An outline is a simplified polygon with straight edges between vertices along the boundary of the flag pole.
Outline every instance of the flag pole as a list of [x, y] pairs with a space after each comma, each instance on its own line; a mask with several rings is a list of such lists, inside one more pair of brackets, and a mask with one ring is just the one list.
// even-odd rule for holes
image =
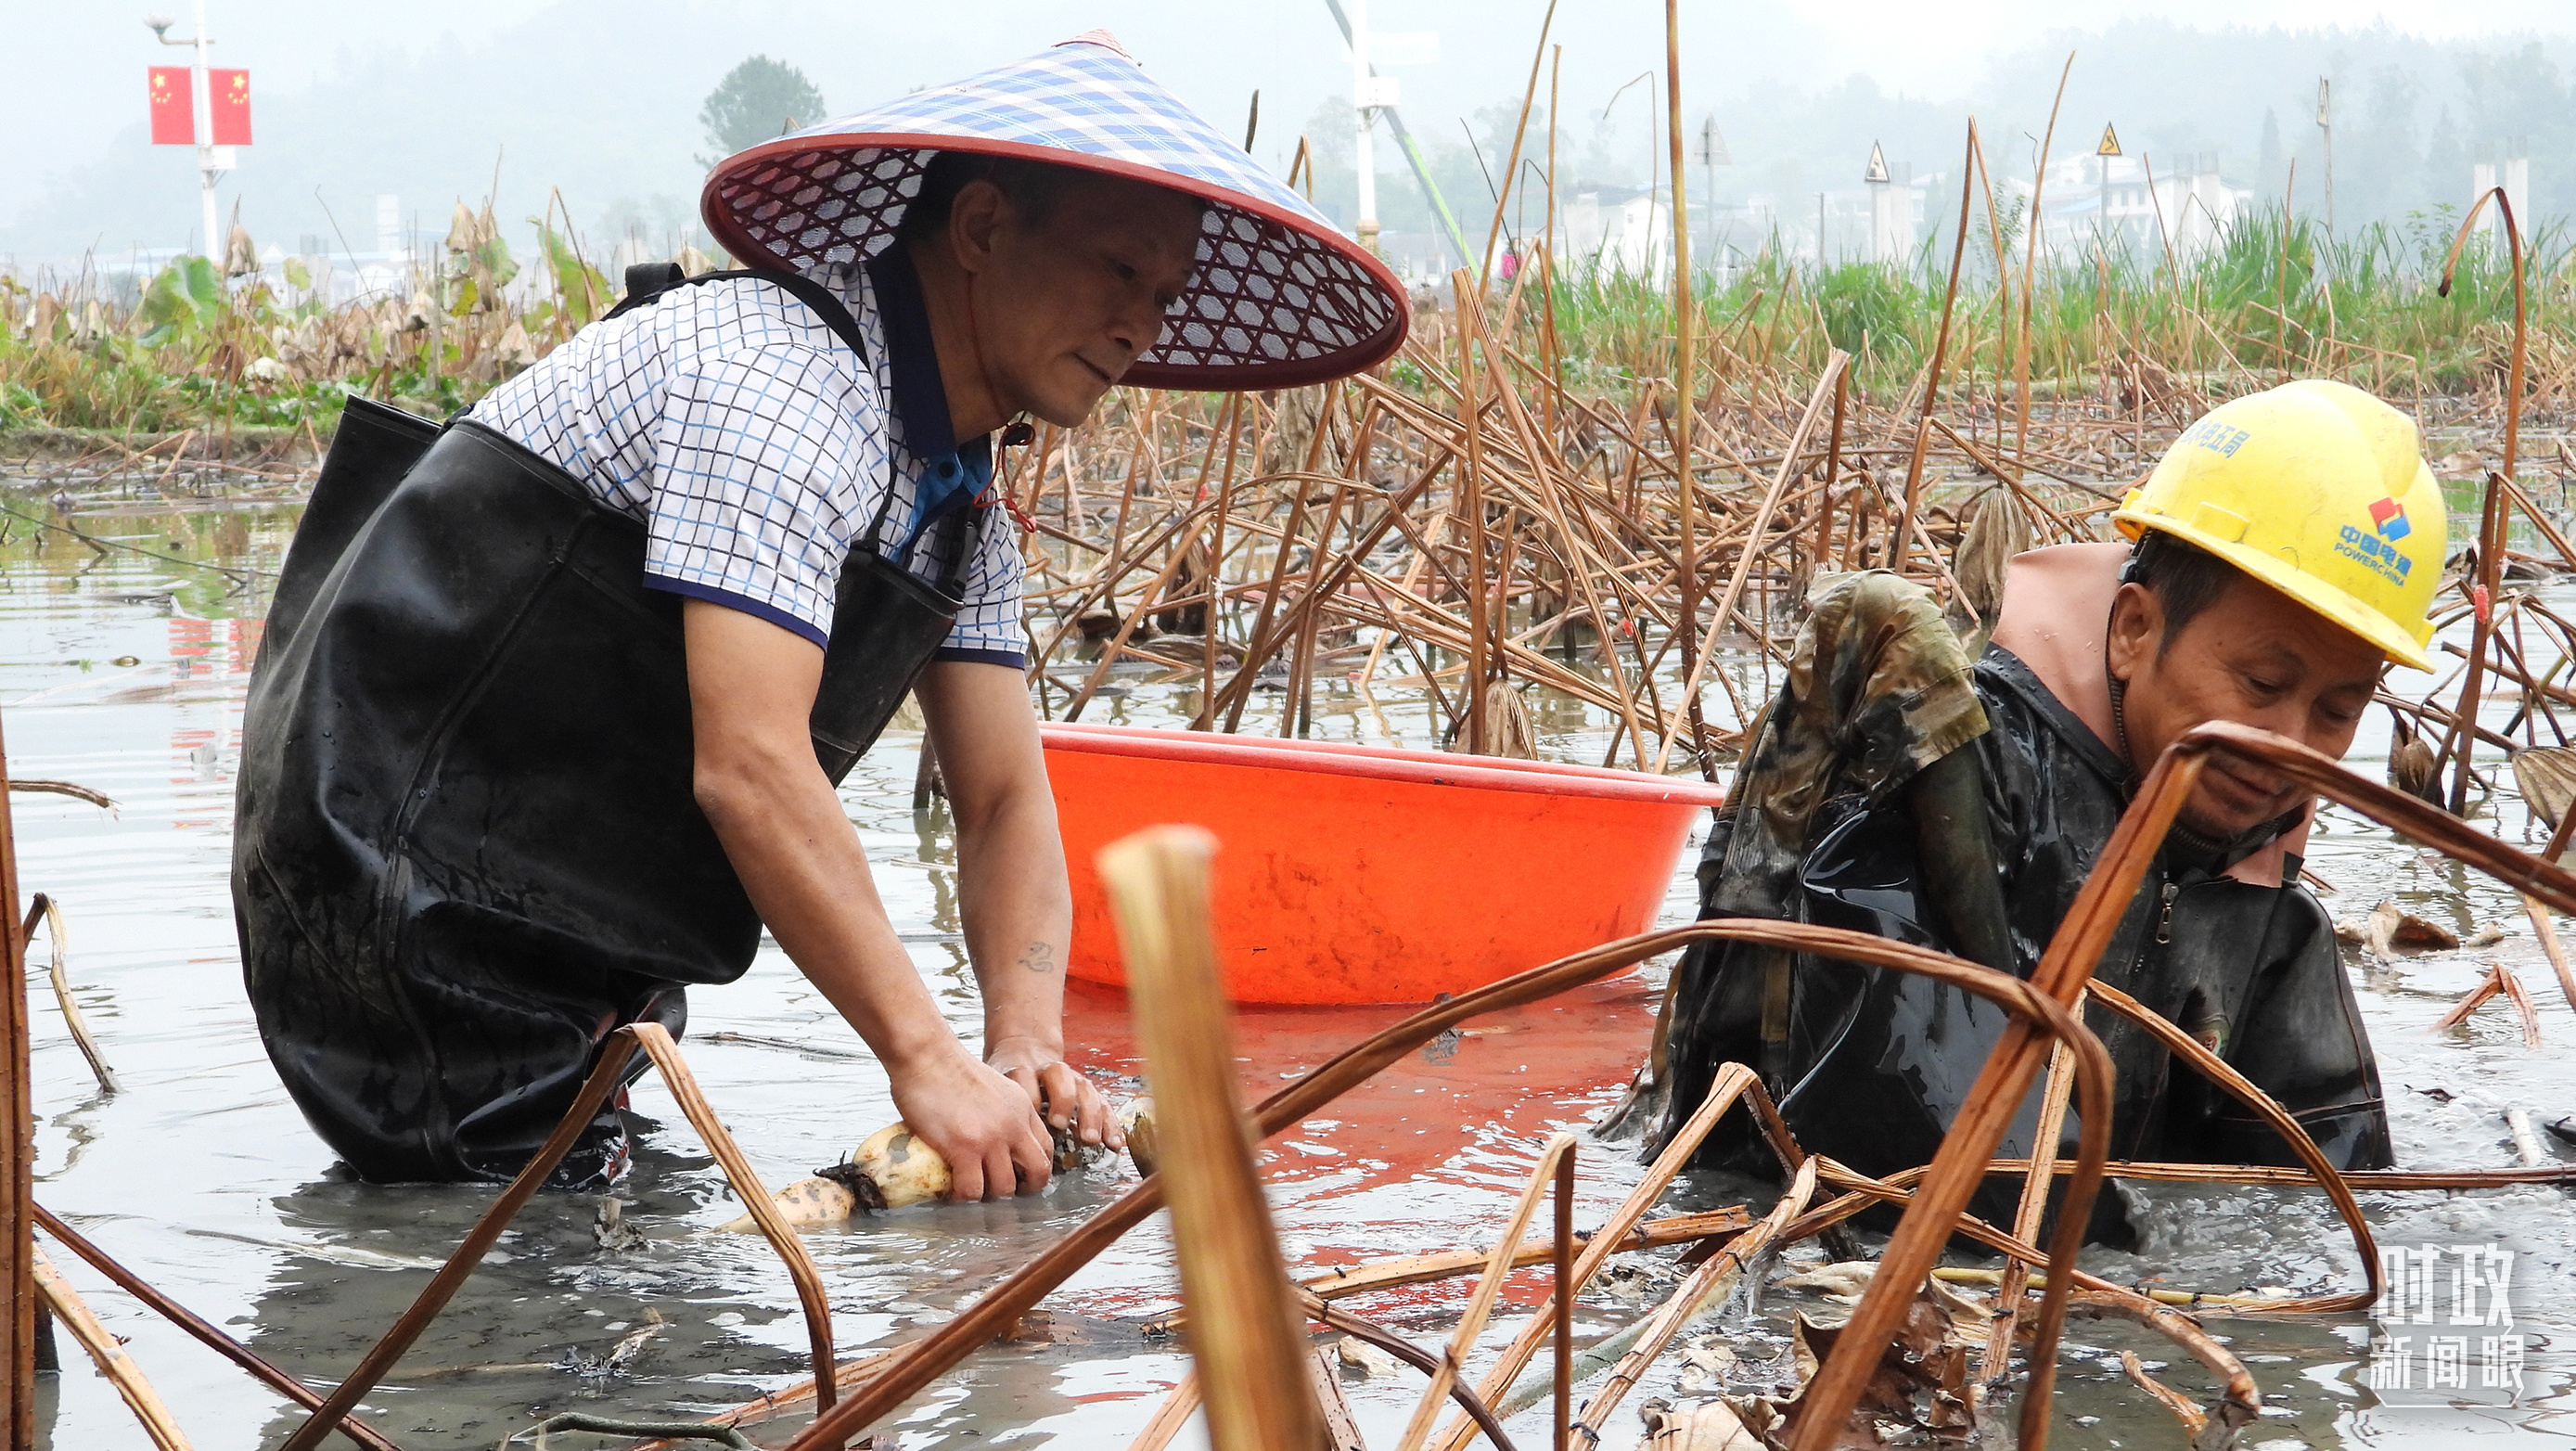
[[192, 79], [193, 126], [199, 155], [205, 254], [210, 260], [223, 257], [223, 239], [217, 236], [219, 220], [215, 191], [217, 175], [213, 142], [211, 89], [207, 53], [208, 43], [204, 0], [195, 0], [194, 12], [195, 26]]
[[219, 156], [213, 134], [213, 100], [207, 48], [212, 42], [207, 34], [204, 0], [194, 0], [195, 35], [188, 39], [174, 40], [165, 33], [172, 23], [166, 16], [149, 16], [145, 22], [162, 44], [191, 47], [191, 128], [199, 159], [204, 256], [220, 262], [225, 238], [218, 236], [219, 219], [215, 191], [218, 176], [230, 167], [228, 159]]

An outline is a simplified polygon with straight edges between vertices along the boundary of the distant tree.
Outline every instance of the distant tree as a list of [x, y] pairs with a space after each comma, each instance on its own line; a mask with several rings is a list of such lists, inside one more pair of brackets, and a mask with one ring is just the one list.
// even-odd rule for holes
[[2375, 69], [2364, 105], [2357, 108], [2338, 139], [2348, 141], [2338, 162], [2344, 174], [2337, 178], [2338, 191], [2351, 202], [2339, 210], [2339, 222], [2396, 221], [2431, 200], [2426, 191], [2416, 114], [2423, 87], [2409, 69], [2392, 65]]
[[2257, 207], [2274, 204], [2283, 196], [2287, 180], [2287, 165], [2277, 113], [2274, 108], [2266, 107], [2260, 136], [2254, 202]]
[[731, 70], [707, 97], [699, 116], [711, 153], [697, 158], [702, 165], [712, 167], [724, 157], [801, 125], [824, 119], [825, 107], [822, 95], [805, 74], [791, 65], [756, 54]]
[[[2519, 154], [2529, 158], [2531, 195], [2523, 200], [2545, 211], [2565, 215], [2576, 184], [2576, 85], [2550, 58], [2539, 41], [2526, 41], [2488, 53], [2472, 51], [2462, 57], [2460, 68], [2467, 95], [2468, 117], [2464, 139], [2470, 162]], [[2527, 237], [2540, 218], [2517, 217]]]
[[[1315, 172], [1310, 182], [1301, 176], [1301, 189], [1310, 194], [1315, 205], [1339, 225], [1350, 226], [1356, 217], [1356, 120], [1354, 110], [1347, 96], [1331, 96], [1319, 103], [1307, 121], [1302, 137], [1308, 145]], [[1278, 163], [1283, 170], [1293, 164], [1294, 139], [1282, 143], [1287, 156]]]
[[[2423, 170], [2426, 204], [2431, 205], [2451, 204], [2455, 210], [2469, 198], [2473, 174], [2470, 157], [2460, 138], [2449, 105], [2444, 105], [2439, 111], [2424, 155]], [[2442, 245], [2447, 246], [2449, 237], [2441, 238]]]

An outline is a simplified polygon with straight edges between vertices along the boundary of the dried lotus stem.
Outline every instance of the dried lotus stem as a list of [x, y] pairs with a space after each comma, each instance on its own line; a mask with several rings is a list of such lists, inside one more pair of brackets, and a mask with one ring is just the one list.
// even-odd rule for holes
[[114, 1336], [102, 1325], [74, 1289], [60, 1277], [41, 1250], [33, 1250], [33, 1275], [38, 1291], [58, 1322], [92, 1358], [103, 1376], [111, 1382], [160, 1451], [191, 1451], [191, 1445], [143, 1373]]
[[121, 1087], [97, 1044], [74, 997], [68, 975], [68, 951], [67, 932], [58, 903], [42, 892], [33, 894], [22, 930], [22, 947], [32, 944], [35, 929], [40, 921], [47, 931], [49, 945], [48, 978], [70, 1032], [105, 1094], [115, 1094]]
[[[1465, 1356], [1471, 1351], [1495, 1303], [1542, 1196], [1549, 1190], [1551, 1178], [1564, 1187], [1562, 1172], [1575, 1160], [1576, 1141], [1572, 1135], [1559, 1134], [1545, 1146], [1512, 1212], [1470, 1300], [1399, 1441], [1397, 1451], [1415, 1451], [1430, 1432], [1442, 1397], [1461, 1372]], [[1571, 1305], [1568, 1287], [1561, 1276], [1555, 1292], [1558, 1303]], [[1559, 1345], [1570, 1352], [1559, 1326]]]
[[[1698, 941], [1741, 940], [1927, 974], [2047, 1017], [2052, 1010], [2023, 983], [1927, 950], [1862, 933], [1759, 919], [1726, 919], [1638, 934], [1551, 962], [1425, 1008], [1345, 1049], [1304, 1077], [1265, 1099], [1256, 1112], [1257, 1132], [1266, 1137], [1302, 1121], [1443, 1032], [1471, 1017], [1546, 998]], [[1162, 1205], [1163, 1185], [1158, 1177], [1139, 1185], [987, 1291], [972, 1307], [896, 1353], [896, 1362], [790, 1442], [790, 1451], [846, 1442], [1008, 1327], [1016, 1318]], [[1757, 1086], [1749, 1069], [1727, 1064], [1711, 1087], [1711, 1096], [1609, 1222], [1591, 1237], [1574, 1270], [1578, 1289], [1602, 1258], [1618, 1249], [1732, 1097]], [[1526, 1352], [1511, 1366], [1514, 1374], [1528, 1361]]]
[[[2358, 775], [2294, 741], [2250, 727], [2215, 721], [2187, 732], [2164, 752], [2127, 811], [2029, 981], [2040, 993], [2067, 1003], [2083, 988], [2210, 751], [2222, 751], [2257, 764], [2475, 867], [2561, 911], [2576, 911], [2576, 875], [2519, 851], [2428, 804]], [[1828, 1429], [1847, 1418], [1881, 1352], [1892, 1339], [1912, 1293], [1889, 1288], [1919, 1283], [1955, 1226], [2038, 1068], [2044, 1049], [2027, 1019], [2017, 1017], [2006, 1026], [1882, 1258], [1882, 1269], [1807, 1393], [1817, 1408], [1802, 1422], [1792, 1451], [1825, 1451]], [[2036, 1353], [2023, 1406], [2019, 1440], [2033, 1451], [2044, 1446], [2054, 1354]], [[2369, 1243], [2367, 1226], [2345, 1187], [2303, 1132], [2274, 1123], [2323, 1183], [2360, 1242]], [[2191, 1040], [2178, 1033], [2159, 1041], [2229, 1088], [2243, 1080], [2212, 1055], [2183, 1048]], [[2345, 1310], [2368, 1304], [2378, 1297], [2380, 1268], [2375, 1255], [2364, 1255], [2367, 1290], [2323, 1302]], [[2069, 1194], [2057, 1239], [2080, 1234], [2088, 1204]], [[2074, 1244], [2048, 1255], [2053, 1279], [2069, 1266]], [[2093, 989], [2108, 1004], [2119, 996], [2097, 983]], [[2163, 1020], [2148, 1013], [2141, 1021], [2153, 1031]], [[2054, 1345], [2044, 1320], [2041, 1351]]]
[[[1784, 1230], [1806, 1207], [1815, 1190], [1819, 1164], [1813, 1157], [1802, 1163], [1771, 1213], [1719, 1253], [1701, 1264], [1657, 1311], [1634, 1347], [1615, 1366], [1608, 1382], [1586, 1404], [1576, 1423], [1591, 1429], [1601, 1426], [1655, 1358], [1688, 1321], [1708, 1305], [1721, 1300], [1760, 1253], [1781, 1244]], [[1565, 1387], [1565, 1376], [1560, 1372], [1560, 1393]]]
[[2432, 1026], [2436, 1032], [2463, 1024], [2485, 1002], [2500, 994], [2509, 998], [2517, 1012], [2525, 1045], [2532, 1048], [2541, 1047], [2541, 1032], [2534, 1004], [2519, 978], [2501, 962], [2493, 962], [2478, 984]]
[[1133, 990], [1130, 997], [1159, 1111], [1157, 1118], [1185, 1303], [1197, 1308], [1191, 1346], [1205, 1396], [1210, 1440], [1216, 1451], [1311, 1451], [1324, 1441], [1324, 1421], [1307, 1366], [1309, 1348], [1291, 1296], [1235, 1078], [1231, 1015], [1219, 983], [1208, 901], [1215, 839], [1200, 827], [1151, 827], [1102, 851], [1098, 868], [1117, 921]]
[[[835, 1398], [834, 1363], [828, 1306], [815, 1266], [794, 1231], [779, 1219], [768, 1193], [701, 1092], [666, 1029], [654, 1022], [628, 1024], [607, 1036], [590, 1074], [546, 1142], [505, 1188], [403, 1315], [387, 1330], [347, 1376], [282, 1445], [281, 1451], [312, 1451], [381, 1380], [442, 1309], [563, 1157], [620, 1083], [625, 1067], [639, 1047], [646, 1052], [727, 1173], [728, 1179], [786, 1265], [804, 1308], [816, 1377], [818, 1404], [828, 1410]], [[840, 1440], [818, 1440], [814, 1444], [838, 1447]]]

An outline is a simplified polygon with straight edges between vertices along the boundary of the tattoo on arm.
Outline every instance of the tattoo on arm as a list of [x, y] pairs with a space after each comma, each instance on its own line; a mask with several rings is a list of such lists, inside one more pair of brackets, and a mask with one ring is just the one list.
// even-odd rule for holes
[[1053, 944], [1042, 940], [1032, 942], [1019, 958], [1020, 965], [1036, 973], [1051, 973], [1056, 970], [1055, 950]]

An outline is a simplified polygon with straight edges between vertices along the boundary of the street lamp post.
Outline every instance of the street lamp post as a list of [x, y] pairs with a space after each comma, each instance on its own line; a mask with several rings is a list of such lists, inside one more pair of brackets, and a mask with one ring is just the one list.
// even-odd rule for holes
[[[1714, 183], [1714, 170], [1720, 165], [1731, 165], [1731, 160], [1713, 111], [1704, 120], [1700, 136], [1700, 158], [1706, 179], [1703, 206], [1708, 215], [1710, 231], [1713, 237], [1717, 223]], [[1713, 256], [1716, 243], [1712, 239]]]
[[1379, 227], [1377, 216], [1372, 132], [1384, 87], [1370, 66], [1367, 0], [1351, 0], [1350, 35], [1356, 127], [1355, 154], [1357, 189], [1357, 212], [1355, 235], [1363, 247], [1376, 252]]
[[1869, 260], [1874, 263], [1895, 262], [1901, 254], [1893, 241], [1893, 212], [1892, 173], [1885, 159], [1881, 145], [1875, 140], [1862, 179], [1869, 189], [1871, 216]]
[[2333, 186], [2332, 129], [2330, 105], [2330, 79], [2321, 76], [2318, 87], [2316, 113], [2316, 124], [2321, 131], [2324, 159], [2325, 229], [2330, 239], [2334, 233], [2334, 205]]
[[163, 15], [146, 16], [145, 22], [163, 45], [192, 47], [193, 53], [191, 72], [192, 125], [199, 158], [205, 254], [209, 259], [221, 259], [223, 242], [216, 232], [219, 225], [215, 191], [218, 176], [232, 167], [230, 148], [218, 148], [213, 144], [212, 93], [208, 70], [207, 47], [213, 43], [207, 34], [204, 0], [194, 0], [195, 36], [175, 40], [166, 33], [174, 21]]

